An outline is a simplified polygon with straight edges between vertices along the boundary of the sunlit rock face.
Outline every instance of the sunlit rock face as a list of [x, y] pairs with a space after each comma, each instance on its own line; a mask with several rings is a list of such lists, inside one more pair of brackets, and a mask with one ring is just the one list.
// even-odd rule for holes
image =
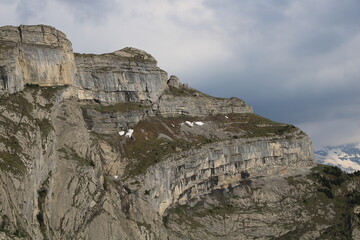
[[43, 25], [33, 26], [27, 26], [21, 25], [20, 27], [6, 26], [0, 28], [0, 50], [1, 54], [0, 61], [0, 90], [11, 93], [17, 92], [22, 90], [26, 84], [36, 84], [42, 86], [53, 86], [72, 85], [75, 77], [76, 69], [74, 57], [70, 41], [66, 39], [66, 35], [52, 27]]
[[112, 53], [98, 55], [90, 54], [76, 54], [76, 62], [78, 69], [78, 73], [77, 84], [79, 88], [78, 97], [81, 100], [85, 100], [94, 99], [103, 102], [138, 102], [145, 101], [156, 102], [167, 86], [167, 73], [156, 66], [157, 62], [151, 55], [141, 50], [133, 48], [126, 48]]
[[74, 54], [71, 45], [65, 34], [52, 27], [43, 25], [31, 26], [20, 25], [20, 27], [8, 26], [0, 27], [0, 91], [12, 93], [22, 90], [27, 83], [42, 86], [59, 86], [68, 85], [75, 88], [74, 95], [81, 100], [94, 100], [113, 103], [120, 102], [139, 102], [143, 101], [156, 102], [167, 86], [167, 73], [156, 66], [157, 62], [151, 55], [141, 50], [133, 48], [127, 48], [107, 54], [96, 55], [92, 54]]

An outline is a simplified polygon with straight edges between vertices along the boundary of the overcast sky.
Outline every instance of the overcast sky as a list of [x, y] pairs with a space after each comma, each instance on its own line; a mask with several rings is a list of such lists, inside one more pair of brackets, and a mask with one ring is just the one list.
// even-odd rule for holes
[[254, 107], [255, 112], [276, 121], [294, 124], [300, 127], [311, 136], [316, 146], [343, 144], [360, 140], [360, 0], [150, 0], [0, 0], [0, 25], [41, 24], [52, 25], [65, 33], [72, 42], [75, 52], [90, 53], [101, 53], [110, 52], [129, 46], [140, 48], [150, 53], [158, 60], [159, 66], [172, 75], [176, 75], [184, 82], [209, 94], [224, 97], [236, 96], [243, 99]]

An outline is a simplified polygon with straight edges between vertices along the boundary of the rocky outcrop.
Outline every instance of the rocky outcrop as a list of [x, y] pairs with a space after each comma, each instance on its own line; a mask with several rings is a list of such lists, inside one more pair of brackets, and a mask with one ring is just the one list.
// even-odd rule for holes
[[8, 26], [0, 28], [0, 84], [0, 91], [12, 93], [17, 92], [22, 90], [26, 84], [36, 84], [42, 86], [50, 86], [69, 85], [73, 84], [76, 71], [74, 56], [72, 52], [71, 44], [63, 33], [51, 27], [43, 25], [33, 26], [26, 26], [22, 25], [19, 27]]
[[241, 113], [252, 113], [252, 107], [246, 104], [244, 101], [237, 98], [225, 99], [211, 97], [199, 95], [189, 96], [174, 96], [169, 94], [165, 94], [161, 96], [161, 97], [157, 106], [157, 114], [167, 117], [183, 115], [184, 116], [204, 116], [220, 114]]
[[0, 28], [0, 91], [14, 93], [22, 90], [26, 84], [35, 84], [41, 86], [52, 86], [69, 85], [75, 88], [75, 92], [72, 92], [70, 96], [76, 96], [81, 100], [93, 100], [112, 103], [121, 102], [140, 102], [145, 101], [156, 102], [166, 87], [167, 73], [156, 66], [157, 62], [151, 55], [141, 50], [133, 48], [127, 48], [111, 53], [98, 55], [92, 54], [73, 54], [70, 42], [63, 33], [49, 26], [42, 25], [32, 26], [21, 25], [20, 27], [6, 26]]
[[78, 97], [81, 100], [85, 100], [94, 99], [103, 102], [136, 102], [147, 101], [156, 102], [166, 87], [167, 73], [156, 66], [157, 62], [151, 55], [141, 50], [130, 48], [125, 48], [108, 54], [97, 55], [89, 54], [76, 54], [76, 62], [78, 69], [78, 73], [77, 84], [79, 88]]

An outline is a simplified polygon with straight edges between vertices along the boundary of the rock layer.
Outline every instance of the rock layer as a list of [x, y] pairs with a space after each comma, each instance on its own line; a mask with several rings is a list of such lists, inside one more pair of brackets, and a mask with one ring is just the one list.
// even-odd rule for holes
[[63, 33], [51, 27], [42, 25], [36, 26], [26, 26], [22, 25], [19, 27], [8, 26], [0, 28], [0, 40], [1, 44], [0, 49], [0, 91], [12, 93], [17, 92], [22, 90], [26, 84], [36, 84], [42, 86], [50, 86], [69, 85], [73, 84], [76, 71], [74, 56], [72, 52], [71, 44]]
[[195, 149], [175, 156], [151, 168], [142, 180], [144, 183], [139, 192], [149, 191], [147, 199], [154, 209], [162, 215], [171, 204], [179, 203], [183, 205], [188, 203], [192, 200], [209, 193], [215, 189], [226, 189], [230, 186], [238, 186], [246, 173], [246, 178], [250, 176], [254, 177], [274, 175], [282, 171], [287, 171], [298, 168], [305, 167], [314, 166], [313, 160], [312, 145], [308, 138], [305, 134], [294, 133], [292, 139], [270, 138], [261, 138], [245, 140], [230, 140], [217, 143], [209, 144], [199, 149]]
[[81, 100], [97, 100], [103, 102], [136, 102], [147, 101], [156, 102], [166, 87], [167, 77], [167, 73], [156, 66], [157, 62], [151, 55], [141, 50], [130, 48], [125, 48], [108, 54], [97, 55], [87, 54], [76, 54], [76, 62], [78, 69], [78, 73], [77, 84], [79, 88], [78, 97]]

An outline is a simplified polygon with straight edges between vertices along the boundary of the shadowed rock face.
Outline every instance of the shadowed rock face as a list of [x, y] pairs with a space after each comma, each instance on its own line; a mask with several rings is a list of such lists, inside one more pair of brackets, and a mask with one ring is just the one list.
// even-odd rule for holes
[[[252, 238], [272, 239], [268, 230], [277, 225], [276, 237], [287, 237], [295, 228], [293, 217], [282, 226], [282, 219], [276, 215], [283, 206], [287, 206], [287, 212], [280, 216], [296, 217], [305, 205], [299, 202], [305, 196], [317, 196], [316, 187], [308, 188], [306, 194], [299, 194], [300, 200], [285, 200], [294, 197], [285, 177], [301, 175], [305, 178], [314, 163], [311, 140], [301, 130], [293, 126], [274, 122], [252, 113], [252, 108], [240, 99], [214, 98], [182, 84], [174, 75], [168, 80], [167, 73], [157, 67], [157, 62], [151, 55], [141, 50], [129, 48], [101, 55], [87, 54], [73, 54], [70, 43], [60, 31], [48, 26], [30, 26], [10, 27], [0, 27], [0, 158], [0, 239], [195, 239], [199, 238], [218, 239], [235, 239], [246, 225], [254, 229], [261, 220], [261, 230], [246, 232], [240, 236]], [[240, 218], [230, 213], [219, 218], [217, 208], [242, 206]], [[316, 229], [304, 230], [304, 236], [321, 236], [323, 227]], [[327, 206], [341, 216], [347, 216], [348, 212], [337, 211], [336, 203], [330, 202]], [[355, 180], [347, 185], [349, 195], [360, 186]], [[274, 208], [256, 213], [258, 203]], [[355, 237], [359, 231], [356, 218], [351, 215]], [[302, 221], [311, 221], [324, 212], [315, 212], [313, 218], [302, 216]], [[191, 207], [200, 205], [193, 214], [200, 212], [204, 218], [191, 214]], [[316, 181], [316, 176], [311, 181], [312, 186], [323, 183], [320, 176]], [[275, 179], [279, 186], [268, 185], [268, 179]], [[176, 221], [187, 218], [193, 221], [189, 224]], [[329, 185], [319, 186], [329, 195]], [[240, 230], [228, 231], [227, 226], [234, 226]], [[226, 200], [229, 196], [236, 197], [236, 202]], [[246, 219], [253, 219], [258, 223], [248, 224]], [[209, 209], [217, 214], [202, 214]], [[252, 191], [257, 199], [250, 201]], [[335, 181], [330, 173], [329, 181]], [[255, 184], [252, 188], [249, 184], [252, 180]]]

